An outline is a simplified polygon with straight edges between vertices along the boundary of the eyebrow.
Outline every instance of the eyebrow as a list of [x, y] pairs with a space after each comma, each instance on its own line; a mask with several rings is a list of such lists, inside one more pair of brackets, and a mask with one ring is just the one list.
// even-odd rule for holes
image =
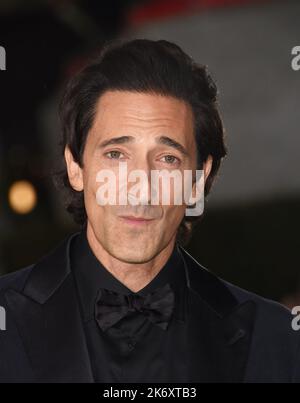
[[[182, 153], [183, 155], [188, 156], [189, 156], [189, 154], [185, 147], [181, 144], [173, 139], [167, 136], [160, 136], [160, 137], [156, 139], [156, 143], [166, 145], [175, 149]], [[131, 136], [121, 136], [117, 137], [114, 137], [110, 139], [104, 141], [100, 143], [98, 147], [101, 148], [108, 147], [106, 146], [117, 144], [133, 143], [135, 139], [135, 137]]]
[[134, 137], [132, 136], [121, 136], [119, 137], [115, 137], [104, 141], [100, 143], [98, 147], [101, 148], [103, 148], [110, 145], [117, 144], [131, 143], [134, 142]]
[[157, 139], [157, 143], [166, 145], [172, 147], [182, 153], [183, 155], [188, 156], [189, 156], [189, 154], [185, 147], [183, 145], [171, 138], [166, 136], [161, 136]]

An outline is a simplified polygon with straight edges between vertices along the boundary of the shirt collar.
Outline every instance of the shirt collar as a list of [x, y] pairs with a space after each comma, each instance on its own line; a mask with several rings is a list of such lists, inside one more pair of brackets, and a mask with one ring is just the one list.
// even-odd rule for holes
[[[100, 288], [104, 288], [127, 295], [134, 293], [110, 273], [96, 257], [91, 249], [86, 236], [86, 229], [83, 229], [79, 234], [72, 239], [70, 257], [72, 270], [75, 276], [83, 311], [84, 320], [87, 321], [94, 317], [94, 306], [97, 295]], [[176, 242], [173, 250], [167, 262], [152, 280], [142, 289], [135, 294], [145, 295], [153, 291], [157, 288], [169, 283], [175, 294], [175, 300], [174, 317], [184, 322], [184, 318], [186, 295], [186, 275], [178, 243]]]

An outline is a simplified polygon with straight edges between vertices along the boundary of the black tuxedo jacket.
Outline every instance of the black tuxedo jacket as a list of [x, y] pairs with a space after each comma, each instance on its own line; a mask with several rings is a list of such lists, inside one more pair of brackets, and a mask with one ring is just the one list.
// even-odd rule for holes
[[[299, 349], [300, 333], [292, 329], [291, 323], [293, 319], [289, 311], [280, 305], [234, 286], [218, 278], [203, 267], [180, 246], [188, 276], [188, 290], [189, 312], [188, 316], [189, 382], [300, 382], [300, 353]], [[0, 330], [0, 382], [93, 382], [90, 362], [78, 305], [78, 301], [69, 261], [69, 247], [72, 236], [64, 240], [57, 248], [37, 263], [0, 278], [0, 305], [6, 309], [6, 330]]]

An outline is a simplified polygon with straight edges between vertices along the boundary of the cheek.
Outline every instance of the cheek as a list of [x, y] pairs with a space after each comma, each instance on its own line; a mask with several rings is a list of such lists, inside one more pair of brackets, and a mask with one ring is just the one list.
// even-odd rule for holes
[[99, 217], [105, 217], [105, 206], [98, 205], [96, 197], [97, 190], [100, 184], [96, 182], [96, 172], [91, 170], [92, 171], [85, 172], [84, 179], [84, 199], [85, 207], [88, 217], [90, 221], [98, 221]]
[[164, 225], [170, 229], [170, 231], [176, 229], [179, 225], [184, 217], [185, 213], [185, 206], [181, 205], [183, 206], [165, 206], [165, 221]]
[[[89, 163], [91, 164], [86, 164], [86, 165], [83, 170], [83, 181], [85, 196], [88, 200], [89, 202], [94, 201], [96, 204], [96, 194], [97, 190], [100, 185], [100, 184], [97, 180], [97, 174], [100, 170], [100, 167], [97, 166], [97, 164]], [[93, 198], [93, 200], [90, 199]]]
[[87, 178], [84, 182], [84, 198], [85, 206], [88, 216], [93, 215], [97, 212], [98, 212], [98, 207], [96, 202], [96, 198], [95, 194], [96, 188], [92, 186], [92, 182], [91, 184]]

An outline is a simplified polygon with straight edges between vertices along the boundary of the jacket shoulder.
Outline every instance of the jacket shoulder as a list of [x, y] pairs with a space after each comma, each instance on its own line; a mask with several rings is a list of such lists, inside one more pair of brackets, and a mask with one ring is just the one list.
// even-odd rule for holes
[[256, 331], [260, 336], [261, 340], [265, 339], [266, 344], [279, 346], [284, 341], [287, 343], [284, 348], [285, 348], [289, 345], [294, 349], [300, 348], [300, 331], [295, 330], [293, 327], [293, 321], [295, 317], [289, 309], [278, 302], [265, 298], [254, 293], [241, 288], [227, 282], [225, 282], [227, 286], [240, 304], [250, 300], [255, 303], [256, 311]]
[[227, 286], [240, 303], [251, 300], [254, 301], [256, 308], [256, 317], [252, 345], [252, 352], [248, 373], [249, 379], [256, 382], [259, 377], [262, 365], [258, 365], [264, 356], [266, 370], [274, 373], [274, 379], [278, 379], [300, 383], [300, 331], [292, 325], [296, 320], [298, 326], [300, 319], [295, 317], [289, 309], [279, 303], [243, 289], [229, 283], [225, 282]]
[[[194, 278], [194, 285], [202, 296], [204, 296], [211, 306], [215, 307], [226, 316], [226, 311], [229, 312], [233, 310], [237, 307], [247, 302], [251, 301], [255, 307], [256, 315], [256, 331], [260, 334], [271, 337], [272, 341], [281, 337], [288, 338], [293, 344], [296, 340], [297, 344], [300, 339], [300, 333], [292, 329], [292, 322], [294, 318], [291, 311], [281, 304], [270, 299], [265, 298], [247, 290], [239, 287], [221, 278], [204, 266], [186, 251], [183, 249], [188, 264], [191, 268], [191, 273], [196, 272], [200, 274]], [[230, 309], [223, 310], [227, 304]]]
[[8, 288], [12, 288], [17, 290], [21, 290], [23, 287], [25, 283], [27, 278], [31, 272], [35, 264], [32, 264], [27, 266], [10, 273], [0, 276], [0, 293], [1, 293], [5, 292]]
[[255, 293], [239, 287], [224, 280], [221, 280], [227, 287], [235, 297], [239, 303], [243, 303], [250, 300], [255, 301], [258, 311], [262, 311], [266, 314], [275, 315], [278, 319], [282, 318], [283, 319], [291, 317], [291, 311], [280, 303], [270, 299], [261, 296]]

